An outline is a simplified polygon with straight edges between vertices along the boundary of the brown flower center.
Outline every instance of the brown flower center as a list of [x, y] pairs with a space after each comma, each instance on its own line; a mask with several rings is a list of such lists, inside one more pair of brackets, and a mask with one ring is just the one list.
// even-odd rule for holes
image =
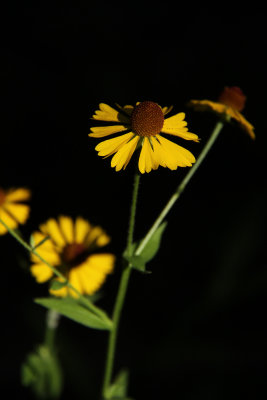
[[63, 263], [68, 264], [66, 265], [72, 266], [76, 265], [80, 263], [85, 259], [87, 254], [87, 250], [85, 246], [83, 244], [77, 243], [74, 242], [66, 245], [63, 250], [63, 252], [61, 256]]
[[163, 127], [164, 119], [164, 115], [159, 105], [153, 102], [149, 101], [145, 101], [138, 104], [134, 109], [131, 116], [131, 121], [132, 129], [134, 133], [140, 136], [153, 136], [159, 133]]
[[225, 87], [218, 99], [219, 101], [220, 102], [228, 106], [229, 106], [238, 111], [242, 111], [244, 108], [246, 100], [246, 96], [243, 94], [242, 90], [238, 87]]
[[4, 191], [2, 191], [4, 190], [0, 188], [0, 207], [3, 203], [4, 204], [6, 196]]

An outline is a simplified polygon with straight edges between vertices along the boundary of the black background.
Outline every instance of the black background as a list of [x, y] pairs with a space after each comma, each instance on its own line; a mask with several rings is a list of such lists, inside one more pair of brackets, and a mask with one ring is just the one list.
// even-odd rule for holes
[[[125, 171], [117, 172], [110, 168], [110, 159], [102, 160], [93, 149], [98, 141], [88, 137], [90, 118], [100, 102], [126, 104], [133, 104], [137, 101], [152, 100], [164, 106], [173, 104], [175, 112], [185, 111], [190, 131], [200, 135], [201, 143], [179, 142], [198, 156], [216, 122], [215, 115], [195, 113], [185, 105], [191, 98], [215, 100], [224, 86], [240, 86], [248, 98], [243, 115], [255, 126], [256, 142], [237, 128], [226, 126], [207, 158], [168, 217], [168, 227], [163, 239], [161, 251], [148, 267], [154, 272], [148, 276], [133, 272], [121, 323], [116, 368], [127, 366], [131, 371], [129, 394], [136, 399], [233, 399], [248, 394], [259, 399], [267, 395], [266, 378], [267, 332], [266, 322], [267, 286], [266, 239], [266, 190], [265, 157], [266, 137], [265, 16], [261, 14], [212, 15], [203, 10], [196, 15], [181, 9], [175, 13], [161, 4], [162, 9], [127, 10], [115, 5], [96, 5], [79, 2], [75, 6], [68, 3], [61, 7], [42, 5], [21, 5], [7, 11], [2, 38], [2, 116], [0, 169], [2, 187], [25, 186], [33, 191], [31, 217], [22, 231], [26, 238], [46, 219], [61, 214], [80, 215], [105, 228], [113, 238], [109, 250], [120, 254], [125, 246], [134, 167], [134, 157]], [[33, 298], [47, 295], [47, 285], [38, 286], [28, 272], [28, 256], [12, 238], [7, 235], [1, 238], [0, 260], [2, 269], [2, 346], [1, 378], [11, 397], [31, 399], [30, 391], [20, 386], [20, 367], [27, 353], [43, 340], [45, 310], [33, 303]], [[107, 333], [90, 330], [62, 318], [57, 335], [58, 348], [66, 383], [62, 398], [97, 399], [101, 382], [107, 338]], [[142, 237], [186, 172], [183, 168], [173, 172], [162, 168], [141, 177], [136, 224], [136, 238]], [[98, 304], [111, 313], [120, 274], [119, 259], [115, 271], [104, 286], [104, 297]]]

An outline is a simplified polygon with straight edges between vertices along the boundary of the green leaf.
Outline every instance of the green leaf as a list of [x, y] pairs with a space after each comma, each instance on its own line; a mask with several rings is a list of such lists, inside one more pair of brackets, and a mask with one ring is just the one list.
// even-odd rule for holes
[[62, 389], [62, 372], [57, 359], [51, 352], [47, 346], [43, 345], [38, 347], [36, 351], [29, 354], [26, 359], [21, 368], [21, 381], [24, 386], [31, 388], [34, 393], [36, 398], [45, 400], [48, 399], [59, 399]]
[[110, 385], [105, 394], [105, 398], [109, 400], [126, 400], [129, 377], [129, 374], [127, 370], [123, 370], [119, 372], [119, 373], [112, 384]]
[[64, 298], [60, 299], [56, 298], [38, 298], [33, 301], [49, 309], [53, 309], [62, 315], [76, 322], [88, 327], [96, 329], [105, 330], [110, 330], [112, 326], [111, 322], [102, 319], [92, 312], [80, 304], [77, 300], [70, 298]]
[[[146, 270], [146, 263], [150, 261], [154, 258], [158, 251], [159, 250], [162, 237], [167, 225], [167, 222], [163, 222], [156, 230], [146, 244], [142, 251], [138, 255], [134, 254], [131, 256], [127, 256], [126, 252], [124, 252], [124, 257], [132, 264], [133, 268], [134, 268], [142, 272], [149, 272], [147, 271]], [[138, 244], [139, 245], [134, 244], [135, 251], [137, 250], [140, 243], [142, 243], [142, 239]]]

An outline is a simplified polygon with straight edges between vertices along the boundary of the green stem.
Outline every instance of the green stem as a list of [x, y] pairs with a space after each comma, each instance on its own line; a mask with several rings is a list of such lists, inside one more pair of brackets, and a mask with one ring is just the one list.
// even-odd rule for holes
[[[27, 250], [31, 253], [38, 257], [40, 261], [41, 261], [51, 269], [56, 276], [60, 278], [64, 281], [66, 281], [66, 277], [62, 274], [56, 268], [50, 264], [32, 247], [25, 241], [24, 241], [18, 233], [12, 229], [8, 227], [4, 221], [0, 218], [0, 222], [15, 239]], [[80, 292], [67, 281], [66, 285], [74, 292], [78, 295], [80, 301], [89, 309], [93, 312], [99, 317], [103, 320], [108, 322], [111, 323], [110, 319], [108, 317], [105, 312], [104, 312], [97, 307], [86, 298], [80, 294]]]
[[190, 168], [187, 174], [181, 183], [177, 188], [165, 206], [152, 226], [136, 250], [134, 255], [140, 255], [143, 250], [144, 249], [156, 230], [162, 222], [168, 213], [180, 196], [195, 173], [199, 167], [209, 151], [217, 138], [223, 127], [225, 123], [219, 121], [216, 125], [210, 137], [192, 168]]
[[[118, 330], [120, 319], [121, 313], [123, 306], [127, 290], [129, 280], [131, 272], [131, 263], [124, 267], [122, 273], [118, 291], [114, 307], [112, 321], [113, 319], [113, 326], [109, 334], [109, 339], [108, 343], [107, 354], [104, 377], [102, 394], [104, 400], [106, 398], [106, 394], [111, 382], [114, 363], [116, 346]], [[131, 255], [132, 251], [133, 235], [135, 222], [136, 208], [137, 203], [138, 191], [140, 180], [140, 175], [141, 174], [137, 173], [134, 178], [134, 185], [133, 190], [131, 207], [130, 214], [128, 235], [127, 242], [127, 246], [126, 250], [127, 254]]]

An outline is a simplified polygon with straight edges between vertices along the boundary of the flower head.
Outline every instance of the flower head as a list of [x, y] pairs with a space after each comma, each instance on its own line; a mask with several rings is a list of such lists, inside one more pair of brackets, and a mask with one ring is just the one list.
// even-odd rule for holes
[[96, 138], [101, 138], [122, 132], [123, 134], [101, 142], [96, 146], [99, 156], [107, 157], [113, 155], [111, 162], [111, 166], [116, 168], [116, 172], [126, 168], [134, 152], [137, 148], [141, 147], [138, 166], [141, 173], [149, 172], [153, 169], [156, 170], [160, 165], [175, 171], [179, 167], [184, 167], [191, 166], [195, 162], [195, 158], [192, 153], [161, 135], [163, 133], [198, 142], [199, 140], [197, 135], [189, 132], [187, 126], [184, 113], [179, 113], [165, 119], [166, 114], [171, 111], [172, 107], [160, 107], [158, 104], [151, 101], [145, 101], [137, 103], [135, 107], [128, 105], [121, 107], [119, 105], [117, 110], [104, 103], [100, 103], [99, 108], [91, 119], [107, 122], [109, 125], [92, 127], [89, 136]]
[[239, 87], [225, 87], [221, 94], [220, 94], [218, 98], [218, 102], [214, 102], [209, 100], [191, 100], [188, 105], [199, 111], [212, 111], [220, 115], [224, 120], [229, 121], [233, 120], [238, 123], [239, 127], [246, 131], [252, 139], [255, 139], [254, 127], [249, 123], [241, 113], [245, 107], [246, 97], [242, 91]]
[[[98, 226], [93, 226], [87, 221], [78, 216], [74, 222], [69, 216], [60, 216], [58, 220], [50, 219], [39, 227], [39, 231], [34, 232], [32, 236], [39, 255], [45, 260], [60, 271], [64, 277], [68, 279], [71, 285], [75, 288], [82, 294], [92, 294], [96, 292], [105, 281], [107, 274], [111, 273], [114, 267], [115, 257], [113, 254], [98, 252], [99, 248], [108, 244], [111, 238]], [[36, 256], [32, 253], [31, 257], [33, 264], [30, 271], [39, 283], [45, 282], [51, 279], [60, 280], [60, 278], [55, 278], [53, 271]], [[58, 290], [49, 289], [51, 293], [62, 298], [68, 295], [75, 297], [74, 291], [66, 286]]]
[[[30, 190], [24, 188], [20, 188], [5, 190], [0, 187], [0, 217], [6, 225], [12, 229], [16, 229], [19, 224], [24, 224], [28, 218], [30, 210], [30, 207], [22, 202], [29, 200], [31, 196]], [[7, 229], [0, 223], [0, 235], [7, 233]]]

